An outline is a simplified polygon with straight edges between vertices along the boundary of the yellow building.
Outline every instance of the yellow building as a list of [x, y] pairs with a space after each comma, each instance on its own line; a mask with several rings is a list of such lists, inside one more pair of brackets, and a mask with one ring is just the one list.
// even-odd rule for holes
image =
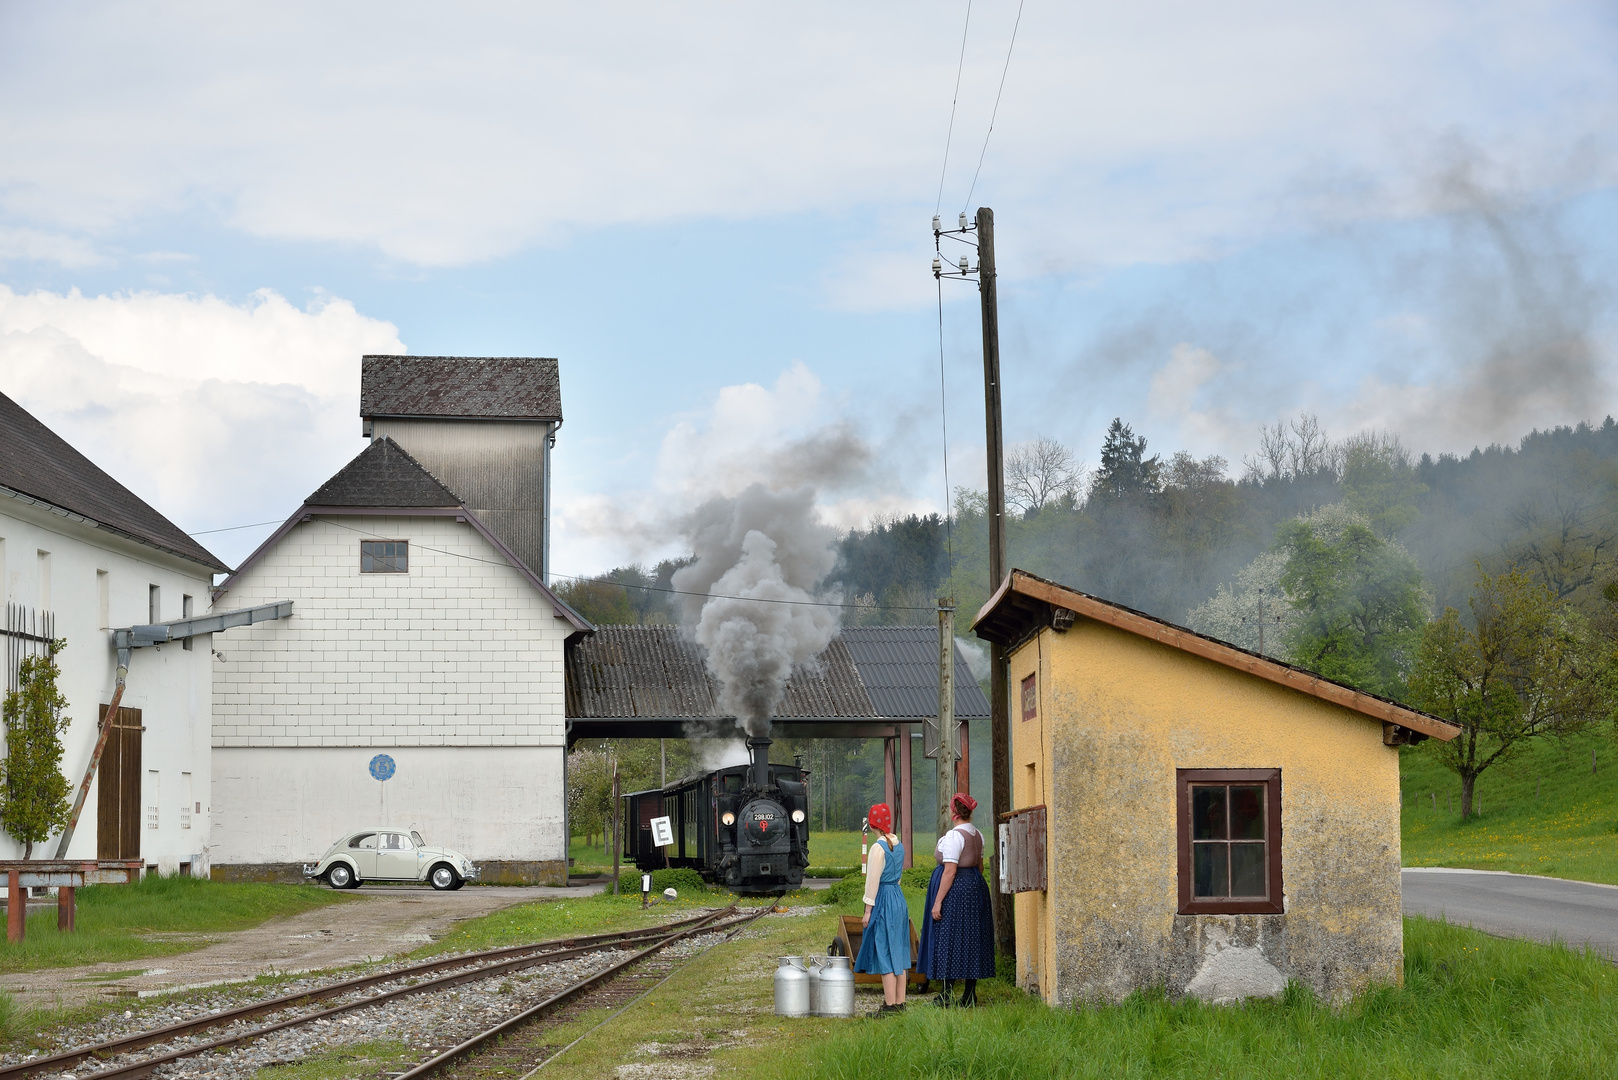
[[976, 617], [976, 634], [1007, 647], [1010, 677], [1014, 814], [1003, 830], [997, 871], [1015, 892], [1018, 983], [1053, 1003], [1117, 1000], [1151, 986], [1216, 1002], [1277, 994], [1294, 978], [1335, 1002], [1371, 984], [1402, 981], [1399, 746], [1431, 737], [1450, 740], [1459, 730], [1445, 721], [1020, 571], [1014, 571]]

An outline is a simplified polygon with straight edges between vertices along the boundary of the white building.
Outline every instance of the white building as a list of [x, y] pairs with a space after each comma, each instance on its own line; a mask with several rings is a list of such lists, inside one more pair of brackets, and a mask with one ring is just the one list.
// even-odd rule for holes
[[[46, 633], [67, 641], [58, 658], [71, 724], [64, 737], [63, 769], [76, 793], [99, 735], [99, 717], [114, 693], [116, 658], [110, 629], [177, 620], [206, 608], [214, 572], [227, 569], [219, 560], [4, 395], [0, 395], [0, 590], [5, 601], [6, 689], [15, 688], [21, 658], [41, 650]], [[66, 857], [142, 860], [164, 873], [202, 871], [206, 861], [210, 766], [211, 651], [208, 635], [133, 652], [119, 713]], [[8, 834], [0, 834], [0, 858], [22, 858], [24, 847]], [[34, 845], [33, 858], [55, 857], [57, 838]]]
[[[554, 360], [365, 357], [361, 389], [369, 447], [317, 491], [217, 590], [216, 610], [292, 600], [293, 617], [220, 636], [213, 726], [213, 869], [222, 877], [289, 878], [345, 830], [377, 822], [413, 826], [429, 841], [458, 849], [483, 866], [483, 881], [566, 882], [563, 643], [592, 628], [550, 592], [535, 567], [545, 558], [544, 483], [550, 443], [561, 420]], [[369, 765], [379, 754], [392, 758], [397, 770], [386, 782], [373, 779]]]

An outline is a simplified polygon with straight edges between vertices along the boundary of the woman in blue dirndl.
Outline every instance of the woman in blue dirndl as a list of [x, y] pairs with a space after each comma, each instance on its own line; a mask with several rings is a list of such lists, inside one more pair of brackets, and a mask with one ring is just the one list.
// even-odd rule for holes
[[881, 974], [884, 995], [883, 1014], [904, 1010], [907, 973], [911, 965], [909, 911], [899, 885], [905, 854], [904, 846], [892, 832], [892, 809], [886, 804], [872, 806], [867, 820], [880, 834], [867, 855], [864, 926], [861, 944], [854, 966], [856, 972]]
[[969, 822], [978, 803], [968, 795], [956, 792], [951, 801], [951, 816], [956, 825], [940, 837], [934, 852], [938, 860], [926, 896], [917, 965], [920, 974], [943, 981], [942, 992], [934, 999], [937, 1006], [950, 1007], [952, 983], [964, 982], [960, 1006], [976, 1005], [976, 980], [995, 975], [993, 926], [990, 895], [982, 872], [984, 836]]

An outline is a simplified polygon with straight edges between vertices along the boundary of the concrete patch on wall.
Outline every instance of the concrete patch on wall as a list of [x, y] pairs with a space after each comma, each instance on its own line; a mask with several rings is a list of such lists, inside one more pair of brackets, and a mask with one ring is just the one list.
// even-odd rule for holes
[[1185, 994], [1217, 1004], [1231, 1003], [1252, 997], [1272, 997], [1280, 995], [1286, 989], [1287, 977], [1269, 960], [1260, 944], [1242, 945], [1233, 941], [1230, 931], [1235, 928], [1210, 919], [1196, 919], [1202, 924], [1197, 935], [1203, 944], [1201, 965], [1184, 989]]

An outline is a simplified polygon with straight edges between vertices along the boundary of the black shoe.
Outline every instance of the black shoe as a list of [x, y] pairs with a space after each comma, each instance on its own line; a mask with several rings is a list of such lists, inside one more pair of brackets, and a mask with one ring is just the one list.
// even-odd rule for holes
[[976, 986], [968, 983], [957, 1006], [969, 1008], [977, 1006], [976, 991]]
[[947, 979], [943, 981], [941, 993], [937, 995], [933, 998], [933, 1004], [938, 1007], [943, 1008], [950, 1008], [952, 1003], [950, 997], [952, 986], [951, 980]]

